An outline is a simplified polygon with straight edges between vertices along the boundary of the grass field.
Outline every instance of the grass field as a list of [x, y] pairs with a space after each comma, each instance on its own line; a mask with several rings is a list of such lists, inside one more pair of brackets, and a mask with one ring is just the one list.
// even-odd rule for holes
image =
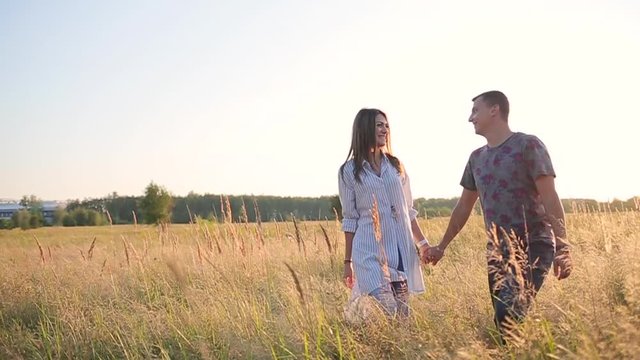
[[[501, 348], [492, 341], [493, 324], [486, 276], [485, 243], [481, 218], [473, 217], [436, 267], [423, 267], [428, 292], [411, 298], [412, 317], [404, 323], [371, 320], [367, 325], [350, 325], [344, 321], [343, 309], [349, 294], [341, 281], [344, 240], [335, 222], [314, 222], [254, 224], [215, 224], [171, 225], [165, 229], [147, 226], [118, 226], [0, 231], [0, 359], [116, 358], [137, 359], [160, 358], [273, 358], [436, 359], [459, 358], [467, 359], [522, 358], [628, 359], [640, 357], [640, 212], [586, 213], [568, 215], [568, 230], [573, 247], [574, 270], [570, 279], [559, 281], [549, 276], [516, 342]], [[421, 220], [421, 226], [433, 243], [443, 234], [448, 219]]]

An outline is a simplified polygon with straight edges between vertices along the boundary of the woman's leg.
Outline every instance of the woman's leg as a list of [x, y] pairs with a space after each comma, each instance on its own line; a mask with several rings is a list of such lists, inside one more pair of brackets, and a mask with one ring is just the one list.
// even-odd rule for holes
[[408, 287], [406, 279], [405, 281], [399, 281], [391, 283], [393, 294], [397, 304], [397, 313], [399, 317], [405, 318], [409, 316], [409, 294]]
[[386, 315], [393, 317], [398, 311], [398, 304], [394, 296], [394, 292], [390, 284], [387, 284], [372, 291], [369, 295], [375, 298], [384, 311]]

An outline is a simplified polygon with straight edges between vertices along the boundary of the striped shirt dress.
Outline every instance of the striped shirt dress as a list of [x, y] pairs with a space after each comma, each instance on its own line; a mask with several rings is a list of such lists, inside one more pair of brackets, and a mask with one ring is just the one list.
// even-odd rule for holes
[[[423, 293], [425, 289], [419, 256], [412, 236], [411, 221], [417, 217], [417, 212], [413, 207], [409, 177], [405, 174], [399, 174], [387, 157], [383, 155], [380, 175], [376, 174], [368, 162], [364, 161], [359, 183], [354, 176], [354, 159], [350, 160], [345, 164], [343, 174], [338, 173], [339, 183], [339, 195], [342, 207], [342, 231], [354, 233], [352, 248], [352, 260], [355, 282], [352, 292], [351, 298], [369, 294], [374, 290], [387, 284], [391, 281], [407, 281], [408, 288], [411, 293]], [[376, 202], [381, 236], [376, 238], [374, 222], [374, 202]]]

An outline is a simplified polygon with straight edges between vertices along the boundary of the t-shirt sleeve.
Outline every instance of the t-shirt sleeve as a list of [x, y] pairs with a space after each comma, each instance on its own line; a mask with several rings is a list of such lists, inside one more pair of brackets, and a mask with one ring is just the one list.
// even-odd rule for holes
[[527, 169], [531, 177], [535, 180], [541, 176], [556, 176], [550, 157], [546, 147], [541, 140], [534, 136], [530, 136], [525, 143], [523, 154], [524, 160], [527, 165]]
[[462, 178], [460, 182], [460, 185], [466, 189], [469, 190], [473, 191], [477, 191], [476, 183], [475, 180], [472, 169], [471, 160], [472, 159], [469, 159], [464, 170]]

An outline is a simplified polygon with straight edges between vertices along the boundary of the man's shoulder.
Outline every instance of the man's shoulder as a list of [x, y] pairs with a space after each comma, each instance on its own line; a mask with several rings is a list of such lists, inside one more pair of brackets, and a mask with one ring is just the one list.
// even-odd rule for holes
[[486, 144], [480, 147], [479, 147], [472, 151], [469, 157], [469, 161], [470, 163], [474, 163], [479, 161], [483, 161], [483, 159], [487, 156], [489, 156], [490, 151], [490, 148]]
[[514, 144], [519, 144], [524, 151], [527, 151], [531, 150], [538, 151], [546, 149], [546, 147], [542, 140], [535, 135], [523, 133], [516, 133], [517, 138], [515, 139]]
[[484, 145], [472, 151], [470, 155], [470, 158], [474, 158], [477, 157], [482, 154], [482, 153], [486, 151], [487, 147], [487, 145]]
[[513, 137], [515, 141], [522, 143], [526, 143], [535, 142], [542, 143], [542, 142], [536, 135], [519, 132], [515, 132]]

